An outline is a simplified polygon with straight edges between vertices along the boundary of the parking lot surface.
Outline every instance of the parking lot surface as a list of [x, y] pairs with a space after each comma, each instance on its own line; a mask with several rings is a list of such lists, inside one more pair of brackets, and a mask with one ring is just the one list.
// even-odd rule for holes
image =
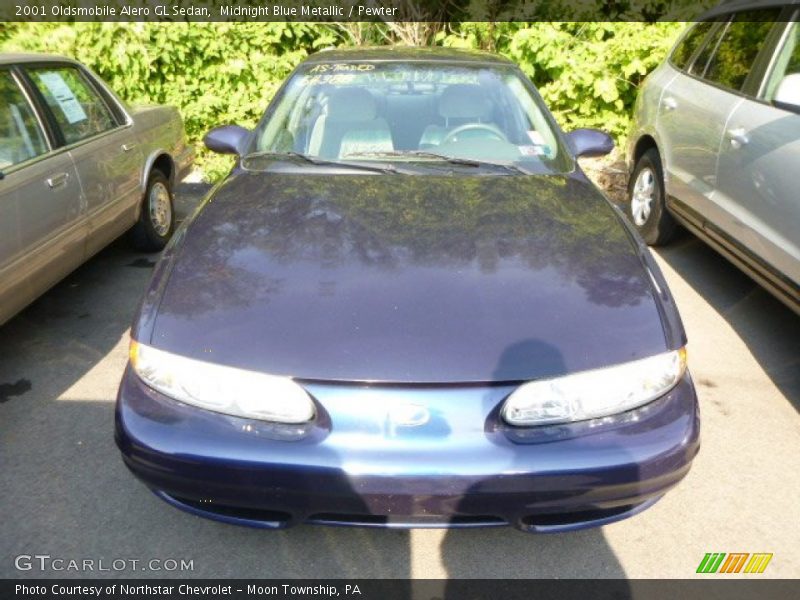
[[[762, 577], [800, 577], [800, 491], [800, 319], [711, 250], [687, 234], [675, 243], [655, 252], [678, 303], [689, 337], [689, 364], [699, 392], [702, 418], [702, 448], [688, 477], [653, 508], [627, 521], [580, 533], [536, 536], [509, 529], [398, 531], [308, 526], [273, 532], [222, 525], [179, 512], [159, 500], [134, 479], [124, 467], [113, 441], [113, 413], [116, 390], [127, 359], [128, 327], [157, 257], [133, 252], [124, 239], [113, 244], [0, 329], [0, 487], [4, 514], [0, 544], [0, 577], [116, 576], [121, 577], [489, 577], [578, 577], [691, 578], [706, 552], [769, 552], [775, 555]], [[36, 554], [76, 561], [93, 560], [94, 571], [17, 570], [14, 557]], [[204, 189], [200, 185], [184, 185], [178, 191], [179, 211], [188, 212]], [[168, 571], [150, 559], [191, 561], [191, 571]], [[115, 559], [127, 561], [120, 571], [110, 567]]]

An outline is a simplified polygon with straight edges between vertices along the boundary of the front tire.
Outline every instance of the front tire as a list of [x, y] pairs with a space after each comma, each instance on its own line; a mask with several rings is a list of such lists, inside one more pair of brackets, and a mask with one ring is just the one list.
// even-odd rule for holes
[[132, 243], [137, 250], [148, 252], [153, 252], [163, 250], [175, 230], [175, 218], [172, 189], [169, 180], [161, 171], [153, 170], [150, 175], [144, 197], [139, 219], [131, 232]]
[[651, 148], [642, 155], [636, 164], [629, 184], [628, 195], [628, 209], [629, 215], [634, 225], [644, 240], [648, 245], [655, 246], [668, 243], [674, 236], [677, 228], [677, 222], [667, 210], [665, 202], [665, 190], [662, 166], [658, 152], [655, 148]]

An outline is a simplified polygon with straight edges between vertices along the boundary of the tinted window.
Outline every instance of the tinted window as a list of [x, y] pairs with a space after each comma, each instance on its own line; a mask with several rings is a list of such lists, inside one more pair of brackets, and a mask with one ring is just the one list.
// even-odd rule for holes
[[708, 39], [689, 70], [690, 73], [701, 77], [704, 76], [709, 59], [716, 49], [724, 32], [726, 31], [727, 23], [719, 25], [714, 31]]
[[774, 10], [752, 11], [737, 14], [732, 22], [728, 24], [720, 42], [705, 71], [705, 79], [733, 90], [741, 90], [755, 60], [766, 41], [767, 37], [780, 13], [779, 9]]
[[27, 100], [9, 71], [0, 71], [0, 170], [25, 161], [45, 153], [48, 149], [44, 136], [33, 111]]
[[112, 128], [116, 125], [112, 115], [106, 104], [76, 67], [54, 67], [52, 68], [35, 68], [30, 70], [32, 79], [43, 95], [64, 135], [67, 144], [74, 143]]
[[673, 52], [671, 58], [673, 64], [680, 69], [685, 69], [689, 61], [711, 28], [713, 22], [702, 22], [693, 26], [676, 47]]

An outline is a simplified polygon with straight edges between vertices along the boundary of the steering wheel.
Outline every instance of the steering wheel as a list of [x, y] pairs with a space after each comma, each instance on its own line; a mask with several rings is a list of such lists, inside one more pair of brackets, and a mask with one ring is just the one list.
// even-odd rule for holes
[[480, 123], [469, 123], [457, 127], [449, 132], [442, 141], [441, 144], [446, 144], [454, 141], [454, 138], [458, 135], [464, 132], [473, 130], [480, 131], [484, 131], [490, 133], [492, 137], [499, 139], [501, 141], [508, 142], [508, 138], [500, 129], [493, 125]]

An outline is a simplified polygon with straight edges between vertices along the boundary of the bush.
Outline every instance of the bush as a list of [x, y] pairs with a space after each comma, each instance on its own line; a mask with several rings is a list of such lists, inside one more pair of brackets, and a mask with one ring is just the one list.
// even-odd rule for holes
[[[632, 108], [640, 85], [647, 74], [661, 62], [683, 27], [683, 23], [656, 23], [592, 22], [578, 23], [541, 22], [522, 25], [509, 23], [497, 24], [492, 38], [495, 49], [517, 63], [532, 80], [559, 122], [566, 129], [581, 127], [599, 127], [620, 139], [627, 132]], [[488, 24], [465, 24], [458, 33], [443, 37], [441, 41], [446, 45], [465, 46], [485, 45]]]
[[[286, 75], [310, 53], [327, 46], [398, 39], [399, 34], [382, 24], [345, 25], [280, 23], [34, 23], [6, 25], [0, 29], [0, 48], [4, 51], [34, 51], [70, 55], [93, 69], [128, 103], [171, 103], [179, 108], [184, 118], [187, 134], [198, 150], [198, 163], [207, 179], [214, 180], [231, 167], [229, 158], [209, 155], [200, 142], [207, 130], [219, 124], [232, 123], [253, 127]], [[683, 25], [674, 23], [467, 23], [453, 24], [431, 37], [436, 44], [496, 50], [517, 62], [538, 87], [563, 127], [598, 126], [619, 137], [624, 136], [637, 90], [644, 77], [661, 61]]]

